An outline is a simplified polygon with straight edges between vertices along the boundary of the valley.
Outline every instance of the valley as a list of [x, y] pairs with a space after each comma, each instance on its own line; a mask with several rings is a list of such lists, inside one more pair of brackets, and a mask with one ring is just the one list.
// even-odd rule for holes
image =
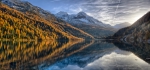
[[[147, 0], [142, 1], [138, 0], [124, 1], [126, 0], [120, 1], [112, 0], [73, 0], [42, 0], [44, 1], [38, 0], [0, 0], [0, 70], [149, 70], [150, 68], [150, 44], [150, 11], [148, 10], [150, 2]], [[141, 14], [143, 14], [140, 19]], [[145, 14], [142, 13], [148, 12]], [[136, 21], [133, 23], [131, 22]]]

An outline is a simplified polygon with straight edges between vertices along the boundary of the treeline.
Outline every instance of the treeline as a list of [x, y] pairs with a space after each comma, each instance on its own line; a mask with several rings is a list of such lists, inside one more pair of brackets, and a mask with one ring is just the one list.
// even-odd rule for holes
[[[56, 18], [51, 14], [49, 13], [44, 14], [46, 15], [42, 15], [41, 13], [37, 13], [41, 11], [39, 10], [38, 9], [35, 13], [34, 11], [36, 10], [28, 10], [23, 12], [22, 10], [16, 9], [11, 8], [1, 3], [0, 6], [0, 36], [0, 40], [10, 39], [14, 40], [18, 39], [33, 40], [42, 40], [46, 39], [55, 40], [76, 40], [91, 39], [95, 38], [91, 35], [67, 23], [60, 19]], [[34, 8], [36, 8], [35, 6]]]
[[66, 37], [60, 33], [55, 30], [55, 29], [50, 26], [51, 25], [46, 24], [47, 22], [41, 19], [42, 20], [38, 20], [40, 19], [39, 17], [35, 17], [35, 16], [31, 18], [28, 16], [22, 13], [8, 7], [8, 6], [1, 4], [0, 5], [0, 40], [9, 39], [35, 39], [33, 40], [42, 39], [49, 39], [54, 40], [64, 38], [62, 39], [67, 39], [67, 37]]

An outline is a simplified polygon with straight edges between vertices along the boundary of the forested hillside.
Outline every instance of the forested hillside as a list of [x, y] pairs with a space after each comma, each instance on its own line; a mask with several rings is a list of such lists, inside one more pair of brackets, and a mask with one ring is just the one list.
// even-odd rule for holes
[[[0, 33], [0, 38], [3, 39], [52, 39], [65, 38], [65, 36], [64, 36], [58, 32], [54, 31], [56, 30], [54, 29], [47, 24], [44, 23], [44, 22], [36, 20], [37, 19], [33, 19], [27, 16], [26, 16], [23, 14], [4, 5], [2, 4], [1, 3], [0, 10], [0, 29], [1, 27], [0, 31], [1, 35]], [[58, 35], [59, 33], [59, 37]]]
[[[73, 39], [90, 38], [93, 38], [90, 35], [66, 23], [61, 20], [58, 19], [53, 16], [48, 16], [52, 18], [44, 18], [36, 13], [37, 14], [30, 12], [32, 11], [20, 12], [15, 9], [13, 9], [1, 3], [0, 6], [0, 35], [0, 39], [4, 40], [9, 39], [29, 39], [33, 40], [42, 39], [58, 40]], [[70, 30], [71, 29], [73, 30]], [[72, 32], [74, 33], [71, 33]]]
[[146, 14], [138, 20], [132, 25], [128, 27], [120, 29], [117, 33], [114, 34], [114, 37], [119, 38], [121, 38], [125, 40], [132, 41], [139, 41], [137, 42], [148, 41], [150, 38], [150, 12], [149, 12]]

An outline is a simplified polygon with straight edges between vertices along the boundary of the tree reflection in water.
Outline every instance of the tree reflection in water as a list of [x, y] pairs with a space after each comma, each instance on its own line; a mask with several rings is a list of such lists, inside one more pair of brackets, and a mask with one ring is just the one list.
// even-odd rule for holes
[[[117, 64], [121, 64], [125, 65], [129, 63], [132, 65], [136, 64], [141, 65], [145, 64], [148, 66], [150, 66], [146, 63], [142, 61], [144, 60], [149, 63], [150, 63], [148, 59], [150, 52], [149, 44], [134, 44], [136, 43], [130, 44], [118, 42], [113, 42], [108, 43], [104, 41], [86, 41], [80, 40], [82, 41], [30, 41], [26, 42], [12, 41], [1, 41], [0, 44], [0, 70], [37, 70], [50, 68], [54, 66], [61, 68], [68, 69], [65, 67], [70, 67], [68, 66], [72, 65], [71, 68], [74, 67], [78, 68], [79, 70], [82, 69], [88, 70], [86, 69], [101, 68], [99, 69], [107, 68], [107, 65], [104, 65], [107, 64], [112, 65], [116, 64], [114, 61], [113, 63], [114, 58], [117, 62]], [[108, 58], [112, 58], [113, 59], [105, 60]], [[127, 55], [127, 51], [130, 51], [130, 55], [129, 52]], [[120, 69], [124, 68], [125, 67], [120, 67]], [[143, 62], [143, 64], [139, 64], [142, 62]], [[112, 66], [110, 69], [111, 69], [114, 67]], [[136, 65], [135, 68], [138, 68]], [[106, 63], [105, 64], [101, 64], [104, 63]], [[114, 69], [116, 68], [115, 66]], [[119, 53], [118, 51], [119, 49]], [[90, 64], [90, 68], [89, 66]]]
[[[83, 49], [89, 45], [92, 44], [92, 41], [91, 41], [84, 43], [82, 39], [81, 41], [63, 41], [59, 42], [53, 41], [30, 41], [26, 42], [10, 41], [1, 41], [0, 44], [0, 70], [8, 70], [12, 69], [17, 70], [26, 70], [31, 69], [35, 70], [39, 67], [36, 66], [43, 63], [46, 63], [46, 65], [50, 65], [57, 61], [74, 53], [79, 51], [79, 50]], [[74, 47], [77, 46], [78, 44], [78, 47]], [[70, 51], [67, 50], [69, 49]]]

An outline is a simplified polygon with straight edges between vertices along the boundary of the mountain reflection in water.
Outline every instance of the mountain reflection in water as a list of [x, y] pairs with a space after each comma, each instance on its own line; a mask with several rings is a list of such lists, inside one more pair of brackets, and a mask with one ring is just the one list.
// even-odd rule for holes
[[97, 42], [95, 43], [81, 51], [74, 54], [62, 60], [58, 61], [54, 64], [50, 66], [41, 68], [41, 70], [146, 70], [150, 69], [150, 65], [146, 62], [140, 58], [135, 55], [134, 53], [122, 50], [117, 47], [111, 43], [103, 42]]
[[[36, 41], [29, 42], [25, 42], [9, 41], [2, 42], [1, 40], [0, 45], [0, 70], [146, 70], [150, 69], [149, 60], [147, 59], [149, 56], [150, 51], [148, 46], [144, 46], [147, 48], [140, 48], [138, 47], [141, 47], [141, 45], [136, 45], [136, 49], [134, 46], [135, 45], [131, 45], [122, 43], [114, 42], [116, 43], [110, 43], [103, 41], [62, 41], [58, 42], [53, 41], [53, 42], [46, 41], [34, 42]], [[144, 53], [144, 50], [148, 50], [146, 51]], [[142, 53], [144, 54], [139, 54]]]

